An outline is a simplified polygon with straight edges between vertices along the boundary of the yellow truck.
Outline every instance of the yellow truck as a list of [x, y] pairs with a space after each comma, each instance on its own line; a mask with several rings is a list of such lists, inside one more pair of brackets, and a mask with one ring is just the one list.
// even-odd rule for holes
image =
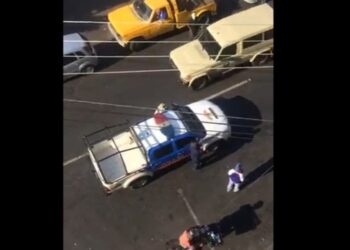
[[134, 0], [116, 8], [108, 14], [109, 28], [110, 32], [120, 45], [134, 51], [140, 50], [145, 44], [143, 41], [150, 40], [158, 36], [172, 31], [176, 29], [180, 29], [186, 27], [191, 20], [196, 20], [196, 22], [208, 22], [213, 15], [216, 15], [217, 6], [215, 0]]

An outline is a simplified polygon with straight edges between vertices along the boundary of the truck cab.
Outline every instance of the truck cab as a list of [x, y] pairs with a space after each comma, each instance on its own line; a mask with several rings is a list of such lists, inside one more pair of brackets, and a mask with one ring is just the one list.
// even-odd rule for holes
[[214, 0], [134, 0], [127, 4], [123, 5], [109, 13], [108, 12], [109, 30], [121, 46], [126, 47], [133, 51], [140, 50], [144, 45], [143, 41], [152, 39], [163, 34], [170, 32], [176, 29], [180, 29], [187, 26], [187, 24], [191, 19], [191, 15], [198, 16], [211, 16], [216, 14], [216, 4]]

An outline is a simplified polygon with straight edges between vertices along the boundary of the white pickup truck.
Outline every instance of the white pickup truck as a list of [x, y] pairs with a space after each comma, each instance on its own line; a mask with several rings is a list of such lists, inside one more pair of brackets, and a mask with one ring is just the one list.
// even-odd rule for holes
[[[164, 168], [172, 166], [176, 163], [190, 157], [190, 142], [194, 140], [200, 141], [201, 149], [205, 152], [215, 152], [223, 140], [227, 140], [231, 134], [231, 128], [227, 118], [223, 111], [215, 104], [209, 101], [202, 100], [185, 106], [173, 105], [172, 109], [168, 109], [158, 115], [130, 126], [128, 130], [118, 134], [108, 133], [108, 129], [104, 129], [93, 133], [85, 137], [85, 141], [94, 170], [105, 191], [109, 193], [119, 189], [128, 187], [137, 188], [144, 186], [153, 177], [154, 173]], [[91, 138], [97, 135], [105, 134], [97, 141], [91, 143]]]

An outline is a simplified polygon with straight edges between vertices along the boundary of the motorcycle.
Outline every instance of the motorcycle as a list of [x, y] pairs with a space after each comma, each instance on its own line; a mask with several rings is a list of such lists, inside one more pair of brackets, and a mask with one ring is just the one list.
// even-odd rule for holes
[[207, 238], [208, 240], [207, 245], [211, 246], [209, 247], [214, 247], [222, 244], [223, 241], [222, 240], [221, 236], [219, 232], [211, 231], [210, 230], [207, 234]]
[[[200, 249], [205, 245], [212, 247], [218, 246], [223, 244], [223, 241], [221, 235], [218, 230], [209, 229], [201, 238], [202, 239], [201, 242], [200, 247], [195, 248], [198, 249]], [[166, 243], [167, 249], [168, 250], [189, 250], [186, 248], [181, 247], [181, 246], [178, 239], [171, 239]]]

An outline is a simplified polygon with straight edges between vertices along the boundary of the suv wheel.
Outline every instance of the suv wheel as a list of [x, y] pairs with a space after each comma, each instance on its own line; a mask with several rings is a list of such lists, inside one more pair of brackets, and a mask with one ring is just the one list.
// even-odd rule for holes
[[270, 56], [268, 55], [271, 53], [267, 52], [264, 52], [263, 55], [258, 55], [252, 63], [253, 66], [259, 66], [265, 64], [268, 60]]
[[221, 147], [223, 143], [223, 142], [224, 141], [220, 140], [213, 143], [214, 144], [209, 145], [207, 151], [212, 154], [217, 153]]
[[150, 181], [151, 177], [149, 176], [144, 176], [142, 177], [141, 177], [137, 179], [130, 184], [131, 189], [136, 189], [140, 188], [144, 186]]
[[84, 66], [84, 68], [82, 70], [83, 73], [93, 73], [95, 69], [94, 66], [90, 65], [86, 65], [88, 66]]
[[129, 43], [128, 46], [129, 50], [134, 51], [134, 52], [139, 51], [145, 47], [145, 43], [142, 42], [145, 41], [143, 38], [134, 38], [136, 39], [132, 39]]
[[207, 26], [211, 21], [211, 15], [208, 13], [204, 13], [200, 15], [196, 21], [197, 24], [203, 24], [201, 25], [194, 25], [190, 26], [190, 34], [192, 39], [198, 39], [203, 33]]
[[204, 76], [199, 78], [198, 78], [194, 80], [190, 86], [192, 89], [192, 90], [196, 90], [196, 91], [204, 88], [208, 83], [209, 82], [208, 77]]

